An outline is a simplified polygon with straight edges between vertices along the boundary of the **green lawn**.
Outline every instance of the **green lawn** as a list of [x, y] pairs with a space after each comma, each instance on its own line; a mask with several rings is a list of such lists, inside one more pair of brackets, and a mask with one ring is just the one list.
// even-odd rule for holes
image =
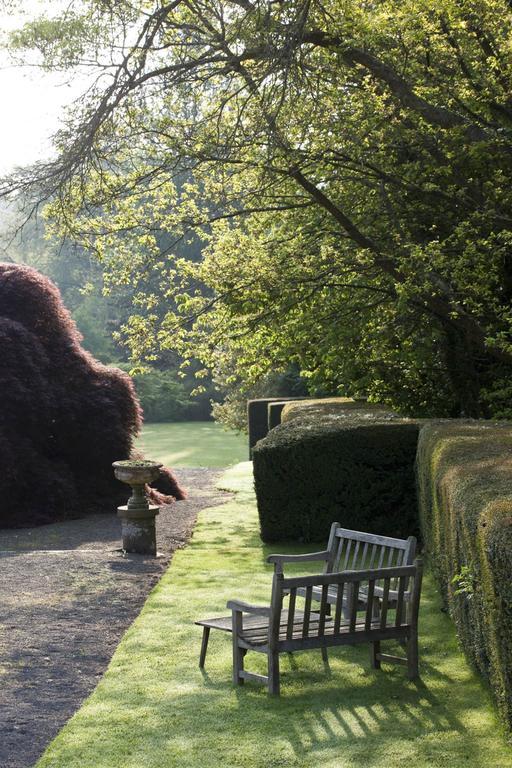
[[[282, 698], [269, 700], [264, 689], [251, 683], [236, 689], [231, 686], [231, 650], [228, 636], [213, 631], [204, 675], [197, 667], [201, 630], [192, 623], [196, 618], [223, 614], [228, 597], [259, 601], [268, 600], [271, 571], [263, 562], [268, 550], [259, 539], [249, 463], [228, 470], [222, 485], [238, 492], [227, 504], [202, 511], [191, 544], [176, 553], [169, 569], [153, 591], [139, 617], [125, 635], [105, 675], [94, 692], [51, 745], [38, 764], [38, 768], [243, 768], [443, 768], [511, 768], [512, 753], [489, 699], [486, 689], [459, 653], [452, 623], [440, 610], [439, 600], [430, 578], [426, 579], [421, 615], [421, 682], [408, 682], [403, 669], [384, 665], [381, 671], [370, 670], [368, 647], [351, 647], [330, 650], [330, 672], [324, 668], [319, 650], [283, 658]], [[245, 664], [249, 669], [264, 672], [264, 656], [248, 654]]]
[[248, 440], [247, 436], [224, 430], [220, 425], [214, 422], [184, 422], [180, 423], [164, 423], [148, 424], [143, 427], [141, 436], [136, 445], [143, 450], [147, 457], [162, 462], [169, 467], [224, 467], [246, 460], [248, 456]]

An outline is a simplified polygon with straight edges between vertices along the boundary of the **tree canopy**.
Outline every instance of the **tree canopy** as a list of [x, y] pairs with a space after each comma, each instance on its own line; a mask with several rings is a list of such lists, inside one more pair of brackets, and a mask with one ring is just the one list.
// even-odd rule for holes
[[[4, 182], [3, 195], [19, 190], [50, 199], [49, 214], [56, 230], [74, 238], [103, 261], [108, 289], [131, 285], [136, 308], [124, 331], [134, 356], [143, 359], [165, 348], [199, 360], [229, 388], [245, 391], [272, 373], [296, 364], [314, 389], [343, 394], [365, 393], [409, 412], [448, 415], [508, 415], [511, 344], [512, 4], [506, 0], [381, 0], [369, 3], [352, 0], [177, 0], [170, 2], [88, 0], [70, 5], [63, 16], [32, 21], [11, 37], [15, 50], [39, 50], [43, 67], [92, 67], [98, 76], [57, 137], [58, 159], [14, 175]], [[191, 258], [190, 249], [203, 251], [201, 259]]]

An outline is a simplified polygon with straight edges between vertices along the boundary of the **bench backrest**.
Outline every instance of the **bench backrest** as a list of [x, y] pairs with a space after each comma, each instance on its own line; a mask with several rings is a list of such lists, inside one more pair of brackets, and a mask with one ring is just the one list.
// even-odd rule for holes
[[[306, 648], [324, 644], [327, 637], [330, 644], [338, 637], [361, 633], [377, 635], [417, 624], [422, 574], [422, 561], [417, 559], [413, 565], [385, 568], [341, 572], [286, 578], [279, 571], [274, 574], [268, 637], [269, 645], [294, 648]], [[286, 625], [286, 640], [283, 640], [282, 623], [283, 603], [289, 597]], [[334, 588], [337, 596], [330, 619], [328, 617], [328, 595]], [[314, 588], [321, 589], [320, 608], [317, 603], [312, 612], [312, 597]], [[301, 593], [305, 594], [303, 612], [298, 612], [297, 599]], [[364, 618], [361, 614], [360, 597], [363, 593], [366, 606]], [[397, 594], [392, 602], [387, 598], [395, 583]], [[377, 602], [373, 597], [377, 586], [382, 591]], [[378, 613], [374, 611], [378, 601]]]
[[338, 522], [334, 522], [331, 527], [327, 548], [330, 554], [323, 572], [339, 572], [349, 570], [356, 570], [398, 567], [413, 564], [416, 552], [416, 539], [413, 535], [405, 539], [394, 538], [342, 528]]

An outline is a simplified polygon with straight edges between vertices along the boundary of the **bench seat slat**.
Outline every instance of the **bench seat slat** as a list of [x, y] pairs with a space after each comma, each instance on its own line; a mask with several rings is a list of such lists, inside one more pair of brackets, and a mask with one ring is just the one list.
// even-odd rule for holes
[[[332, 623], [326, 623], [323, 635], [318, 636], [318, 623], [311, 623], [306, 637], [303, 637], [302, 625], [295, 625], [292, 636], [288, 637], [287, 626], [281, 624], [279, 636], [279, 642], [296, 641], [300, 646], [301, 642], [310, 640], [317, 641], [321, 647], [323, 638], [328, 644], [339, 636], [345, 636], [356, 637], [360, 635], [373, 636], [377, 639], [387, 636], [398, 637], [398, 633], [402, 635], [407, 634], [408, 625], [402, 625], [398, 629], [394, 624], [381, 627], [379, 618], [374, 618], [368, 627], [364, 620], [357, 622], [352, 630], [348, 621], [343, 621], [337, 633]], [[259, 630], [253, 629], [240, 635], [240, 639], [250, 646], [268, 645], [268, 631], [265, 627]]]

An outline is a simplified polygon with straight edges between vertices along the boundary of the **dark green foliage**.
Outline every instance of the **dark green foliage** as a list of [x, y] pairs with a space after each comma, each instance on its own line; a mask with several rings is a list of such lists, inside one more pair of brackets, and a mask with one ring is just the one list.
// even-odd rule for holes
[[[152, 423], [204, 420], [209, 420], [211, 416], [211, 397], [213, 393], [211, 390], [194, 397], [191, 396], [191, 381], [179, 378], [177, 369], [159, 370], [155, 368], [149, 368], [146, 372], [135, 374], [132, 378], [143, 413], [144, 423]], [[132, 365], [125, 363], [115, 365], [128, 373], [131, 369]]]
[[164, 371], [152, 370], [147, 373], [134, 376], [134, 384], [143, 412], [145, 422], [166, 422], [184, 420], [183, 415], [189, 404], [188, 395], [183, 383], [178, 379], [175, 371]]
[[275, 429], [253, 449], [254, 475], [263, 541], [297, 540], [306, 541], [322, 541], [326, 539], [332, 520], [338, 520], [344, 527], [392, 536], [405, 537], [418, 532], [414, 476], [414, 460], [418, 431], [416, 422], [366, 411], [359, 413], [359, 417], [321, 416], [313, 421], [303, 418], [282, 424]]
[[478, 669], [488, 680], [503, 716], [512, 726], [512, 426], [505, 424], [447, 422], [428, 425], [421, 432], [418, 446], [417, 467], [421, 524], [426, 547], [449, 610], [455, 622], [462, 645]]

